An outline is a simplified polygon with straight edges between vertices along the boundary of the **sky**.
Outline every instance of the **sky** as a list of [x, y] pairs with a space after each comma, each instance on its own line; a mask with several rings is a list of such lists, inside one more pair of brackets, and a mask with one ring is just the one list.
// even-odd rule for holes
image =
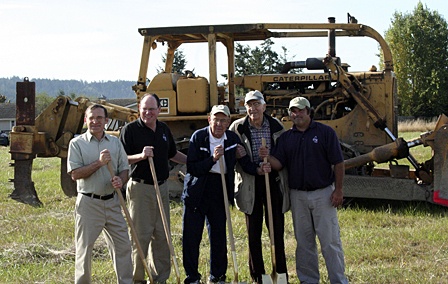
[[[199, 25], [262, 23], [325, 23], [329, 17], [336, 17], [336, 22], [347, 23], [347, 12], [357, 18], [358, 22], [372, 27], [382, 35], [390, 27], [394, 12], [412, 13], [419, 0], [376, 0], [372, 1], [346, 0], [331, 1], [317, 0], [285, 0], [281, 1], [263, 0], [230, 0], [220, 1], [206, 0], [172, 1], [154, 0], [0, 0], [0, 77], [8, 78], [14, 76], [33, 78], [48, 79], [95, 81], [137, 80], [143, 43], [143, 37], [137, 32], [139, 28]], [[372, 39], [357, 39], [353, 42], [341, 42], [336, 39], [336, 55], [351, 66], [350, 71], [368, 70], [371, 65], [378, 65], [378, 44]], [[290, 60], [304, 60], [309, 57], [324, 57], [328, 49], [328, 39], [321, 39], [310, 42], [277, 41], [274, 50], [281, 54], [281, 46], [286, 46]], [[187, 61], [187, 69], [195, 70], [196, 75], [208, 77], [206, 56], [207, 52], [206, 46], [191, 48], [181, 46]], [[448, 16], [448, 0], [421, 0], [430, 11], [437, 11], [446, 21]], [[147, 78], [152, 78], [156, 73], [156, 68], [162, 65], [162, 54], [166, 49], [160, 45], [152, 54]], [[223, 48], [218, 50], [218, 74], [225, 73], [224, 55]], [[261, 41], [250, 43], [252, 48]], [[222, 77], [217, 81], [224, 82]]]

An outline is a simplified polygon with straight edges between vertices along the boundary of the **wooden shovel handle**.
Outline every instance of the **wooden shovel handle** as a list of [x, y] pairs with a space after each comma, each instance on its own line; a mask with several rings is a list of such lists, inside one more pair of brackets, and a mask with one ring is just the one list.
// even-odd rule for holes
[[172, 260], [175, 270], [177, 281], [178, 284], [180, 284], [181, 280], [180, 279], [180, 274], [174, 249], [172, 242], [171, 234], [167, 218], [165, 213], [162, 199], [159, 187], [153, 159], [152, 157], [148, 157], [148, 163], [149, 161], [150, 168], [152, 175], [154, 186], [156, 193], [158, 203], [164, 229], [166, 237], [172, 258]]
[[223, 190], [224, 202], [226, 217], [228, 229], [229, 237], [229, 241], [231, 246], [231, 250], [233, 262], [234, 274], [234, 282], [232, 283], [238, 283], [238, 267], [237, 262], [235, 245], [233, 231], [230, 214], [228, 198], [226, 182], [225, 177], [223, 157], [222, 155], [219, 159], [219, 162], [221, 178]]
[[[264, 175], [265, 175], [266, 193], [266, 199], [268, 215], [269, 232], [271, 247], [271, 258], [273, 269], [273, 273], [277, 272], [276, 271], [275, 249], [274, 233], [273, 218], [272, 208], [271, 195], [270, 188], [269, 175], [270, 174], [265, 172]], [[265, 138], [262, 138], [262, 146], [266, 148], [266, 142]], [[267, 157], [265, 157], [263, 162], [267, 163]]]
[[[154, 282], [150, 271], [143, 253], [143, 251], [139, 242], [135, 227], [133, 223], [132, 219], [128, 210], [120, 188], [115, 188], [116, 191], [119, 198], [120, 203], [125, 214], [128, 224], [130, 228], [131, 234], [136, 246], [137, 250], [137, 252], [143, 264], [145, 270], [148, 276], [150, 283], [153, 284]], [[111, 176], [112, 179], [115, 175], [114, 171], [110, 162], [107, 165], [109, 171]]]

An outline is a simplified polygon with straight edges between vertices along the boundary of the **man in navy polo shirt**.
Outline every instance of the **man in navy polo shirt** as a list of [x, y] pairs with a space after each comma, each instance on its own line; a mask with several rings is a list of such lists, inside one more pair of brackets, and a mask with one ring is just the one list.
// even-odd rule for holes
[[[334, 130], [328, 126], [313, 120], [313, 111], [308, 100], [303, 97], [296, 97], [290, 101], [288, 110], [293, 123], [293, 127], [281, 135], [271, 155], [267, 158], [273, 169], [278, 170], [286, 166], [289, 175], [288, 179], [290, 190], [290, 197], [295, 236], [297, 242], [296, 257], [296, 269], [298, 277], [301, 283], [319, 283], [320, 278], [316, 240], [316, 234], [319, 239], [323, 256], [325, 260], [329, 278], [331, 283], [348, 283], [345, 273], [345, 265], [336, 208], [343, 203], [343, 195], [344, 161], [338, 138]], [[261, 148], [260, 155], [264, 157], [268, 154], [267, 148]]]

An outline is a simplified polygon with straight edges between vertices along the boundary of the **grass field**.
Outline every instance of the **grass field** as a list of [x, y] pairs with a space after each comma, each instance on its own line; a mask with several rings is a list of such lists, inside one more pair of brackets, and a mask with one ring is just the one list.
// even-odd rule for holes
[[[345, 252], [346, 272], [350, 283], [448, 283], [448, 213], [446, 208], [419, 202], [393, 202], [374, 200], [355, 200], [339, 210], [339, 220], [341, 228], [341, 236]], [[44, 206], [38, 209], [12, 200], [7, 196], [13, 191], [12, 184], [7, 181], [13, 177], [13, 169], [8, 166], [10, 159], [7, 147], [0, 147], [0, 159], [3, 169], [0, 173], [0, 283], [72, 283], [74, 274], [74, 243], [73, 239], [74, 223], [73, 211], [75, 199], [65, 197], [59, 184], [59, 162], [58, 158], [36, 159], [33, 166], [33, 179], [38, 195]], [[240, 281], [250, 282], [247, 260], [247, 242], [244, 215], [234, 207], [231, 211], [237, 251]], [[94, 252], [95, 258], [93, 265], [93, 283], [115, 283], [115, 276], [104, 240], [100, 237], [97, 242]], [[171, 204], [171, 216], [173, 240], [182, 281], [184, 277], [181, 250], [181, 228], [182, 206], [174, 200]], [[290, 213], [286, 213], [285, 239], [287, 250], [287, 262], [291, 283], [299, 283], [295, 271], [295, 244]], [[200, 271], [204, 276], [208, 276], [208, 242], [204, 231], [204, 238], [201, 248]], [[267, 272], [271, 272], [269, 241], [266, 230], [263, 239]], [[323, 260], [320, 256], [321, 283], [329, 283]], [[229, 255], [228, 282], [233, 278], [232, 259]], [[173, 270], [169, 283], [176, 283], [176, 278]], [[419, 133], [409, 133], [409, 137], [418, 137]]]

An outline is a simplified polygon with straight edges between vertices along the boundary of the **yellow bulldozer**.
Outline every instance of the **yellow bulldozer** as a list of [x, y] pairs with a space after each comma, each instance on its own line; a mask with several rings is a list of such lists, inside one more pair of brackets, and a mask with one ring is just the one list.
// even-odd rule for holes
[[[280, 119], [288, 129], [291, 125], [287, 111], [288, 102], [295, 96], [304, 96], [309, 100], [315, 112], [314, 119], [331, 126], [337, 133], [345, 156], [346, 174], [344, 185], [344, 197], [402, 200], [421, 200], [448, 206], [448, 166], [447, 162], [448, 128], [448, 118], [444, 115], [440, 116], [435, 129], [409, 141], [397, 137], [397, 83], [393, 71], [393, 58], [389, 47], [382, 36], [371, 27], [358, 23], [354, 17], [349, 16], [346, 23], [336, 23], [334, 17], [323, 23], [240, 24], [143, 28], [137, 29], [143, 38], [143, 48], [137, 83], [133, 87], [138, 102], [144, 93], [156, 93], [161, 99], [162, 110], [159, 119], [168, 124], [177, 140], [178, 150], [188, 149], [188, 139], [194, 130], [207, 125], [207, 115], [214, 104], [227, 104], [232, 112], [232, 118], [241, 117], [236, 91], [237, 87], [247, 90], [259, 90], [264, 94], [267, 105], [267, 113]], [[10, 197], [16, 200], [33, 205], [41, 205], [31, 179], [32, 162], [35, 157], [61, 157], [61, 187], [67, 196], [77, 195], [74, 184], [66, 173], [67, 146], [70, 140], [82, 131], [84, 110], [91, 102], [83, 97], [73, 101], [67, 97], [58, 97], [44, 112], [34, 119], [34, 82], [17, 82], [17, 123], [11, 133], [10, 151], [14, 170], [14, 190]], [[315, 38], [328, 38], [328, 52], [319, 57], [308, 58], [302, 61], [286, 62], [279, 74], [247, 74], [235, 77], [235, 44], [277, 38], [287, 38], [301, 42]], [[372, 39], [380, 47], [384, 64], [383, 71], [373, 67], [365, 71], [349, 72], [346, 63], [336, 56], [336, 38], [351, 38], [363, 37]], [[208, 45], [208, 52], [202, 60], [208, 62], [208, 74], [201, 76], [173, 73], [174, 52], [182, 45], [201, 43]], [[147, 83], [148, 68], [151, 51], [159, 45], [167, 47], [164, 71], [158, 74]], [[106, 106], [115, 123], [107, 126], [112, 130], [138, 117], [138, 112], [101, 101]], [[217, 72], [217, 47], [221, 43], [226, 50], [228, 83], [219, 87]], [[431, 147], [433, 155], [430, 160], [419, 162], [409, 154], [409, 149], [418, 145]], [[169, 187], [182, 189], [180, 168], [174, 164]], [[389, 169], [378, 169], [375, 164], [394, 161]], [[398, 164], [403, 159], [408, 159], [413, 168]], [[356, 52], [356, 46], [352, 45], [352, 52]]]

